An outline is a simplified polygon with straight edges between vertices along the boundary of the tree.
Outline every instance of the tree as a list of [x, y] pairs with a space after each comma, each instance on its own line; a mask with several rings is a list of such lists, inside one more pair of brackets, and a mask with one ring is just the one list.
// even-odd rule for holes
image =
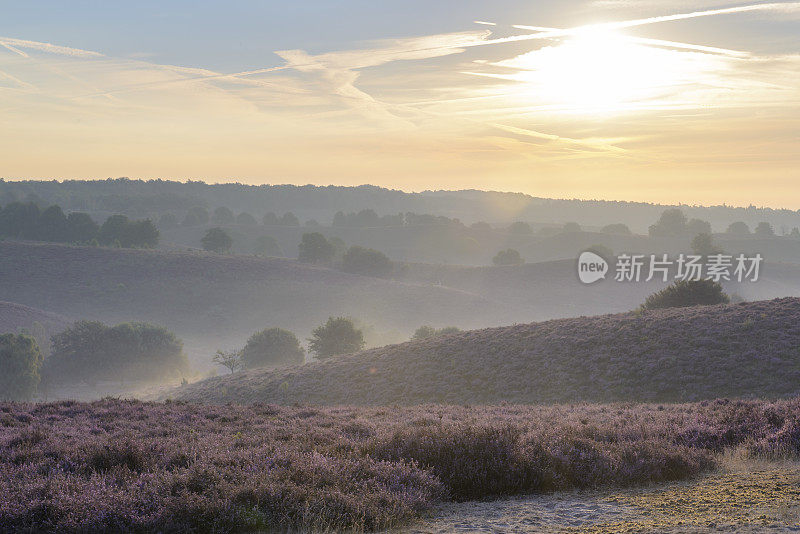
[[565, 223], [562, 230], [566, 233], [572, 233], [581, 232], [581, 228], [579, 224], [574, 222], [568, 222], [566, 223]]
[[393, 265], [390, 259], [386, 255], [379, 251], [373, 249], [356, 246], [351, 246], [343, 256], [342, 265], [342, 270], [351, 273], [379, 277], [385, 277], [390, 275], [393, 269]]
[[751, 235], [750, 230], [746, 223], [740, 221], [736, 221], [729, 225], [726, 231], [727, 234], [737, 236], [747, 236]]
[[235, 218], [233, 212], [227, 207], [222, 206], [215, 209], [211, 220], [214, 224], [223, 225], [228, 225], [233, 224]]
[[175, 335], [162, 327], [143, 323], [123, 323], [110, 327], [98, 322], [81, 321], [52, 338], [52, 353], [47, 362], [48, 374], [56, 380], [67, 382], [83, 382], [93, 384], [101, 380], [136, 380], [153, 381], [178, 376], [187, 370], [188, 362], [183, 351], [183, 344]]
[[673, 208], [664, 211], [657, 222], [649, 227], [649, 235], [653, 237], [677, 237], [684, 236], [687, 232], [687, 218], [681, 209]]
[[774, 237], [775, 233], [773, 227], [767, 222], [760, 222], [756, 227], [754, 232], [756, 236], [761, 237]]
[[267, 226], [276, 226], [280, 224], [280, 221], [277, 215], [273, 212], [268, 212], [263, 216], [262, 223]]
[[66, 216], [60, 206], [52, 205], [46, 209], [39, 215], [37, 224], [38, 228], [37, 232], [37, 236], [39, 240], [50, 242], [64, 242], [68, 240], [68, 221]]
[[793, 227], [789, 234], [789, 237], [794, 238], [800, 238], [800, 228], [796, 227]]
[[254, 253], [258, 256], [266, 257], [269, 256], [283, 256], [283, 252], [277, 241], [272, 236], [264, 235], [257, 238], [254, 247]]
[[326, 263], [331, 261], [335, 254], [335, 247], [320, 233], [315, 232], [303, 234], [299, 246], [298, 260], [302, 262], [311, 263]]
[[532, 235], [533, 233], [531, 226], [527, 222], [518, 221], [511, 224], [508, 228], [508, 233], [515, 235]]
[[324, 359], [336, 355], [352, 353], [361, 350], [365, 344], [362, 331], [356, 328], [352, 320], [344, 317], [330, 317], [325, 324], [320, 326], [313, 330], [309, 343], [310, 349], [318, 359]]
[[150, 219], [128, 222], [123, 232], [121, 243], [123, 247], [155, 248], [158, 245], [160, 234], [158, 230]]
[[72, 243], [88, 243], [97, 237], [100, 228], [98, 224], [93, 220], [89, 214], [80, 212], [72, 212], [67, 217], [67, 227], [68, 241]]
[[601, 232], [608, 234], [613, 234], [630, 235], [631, 231], [629, 227], [625, 224], [621, 223], [614, 223], [602, 227]]
[[493, 259], [493, 264], [499, 266], [503, 266], [520, 265], [524, 263], [524, 259], [522, 258], [517, 250], [509, 248], [510, 249], [502, 250], [495, 255]]
[[483, 221], [479, 221], [470, 225], [470, 229], [478, 233], [489, 233], [493, 230], [489, 223]]
[[445, 335], [460, 333], [461, 329], [453, 326], [437, 329], [426, 325], [417, 329], [412, 337], [412, 340], [420, 340]]
[[703, 305], [727, 304], [731, 300], [724, 292], [720, 283], [709, 280], [681, 280], [648, 297], [641, 307], [644, 310], [679, 307], [686, 307]]
[[230, 252], [233, 242], [233, 240], [227, 232], [221, 228], [217, 227], [214, 227], [209, 229], [201, 240], [202, 245], [204, 250], [224, 254]]
[[269, 328], [252, 335], [242, 351], [242, 361], [245, 368], [268, 367], [299, 365], [305, 362], [305, 352], [300, 345], [296, 336], [291, 332], [278, 328]]
[[227, 351], [217, 350], [216, 354], [212, 357], [212, 362], [218, 365], [228, 368], [232, 374], [242, 367], [241, 355], [240, 351]]
[[34, 339], [28, 335], [7, 333], [0, 336], [0, 400], [11, 401], [29, 401], [35, 393], [41, 379], [42, 357]]
[[258, 223], [254, 216], [247, 212], [241, 212], [236, 218], [236, 222], [238, 225], [249, 226], [254, 226], [258, 224]]
[[709, 234], [709, 236], [712, 232], [712, 229], [710, 223], [701, 219], [693, 218], [688, 221], [686, 227], [686, 232], [688, 235]]
[[17, 202], [13, 202], [4, 207], [0, 213], [0, 234], [4, 237], [28, 239], [37, 239], [37, 224], [40, 211], [38, 205], [32, 202], [25, 203]]
[[691, 240], [691, 247], [694, 254], [706, 257], [718, 254], [722, 254], [724, 251], [715, 244], [711, 235], [707, 233], [699, 233]]
[[279, 223], [284, 226], [300, 226], [299, 219], [291, 212], [287, 212], [280, 218]]
[[100, 228], [97, 239], [101, 245], [108, 246], [115, 244], [115, 243], [122, 247], [122, 243], [129, 221], [127, 217], [123, 215], [112, 215], [106, 219], [106, 220]]
[[207, 209], [201, 206], [195, 206], [189, 209], [183, 221], [183, 226], [196, 226], [206, 224], [209, 222], [210, 217]]

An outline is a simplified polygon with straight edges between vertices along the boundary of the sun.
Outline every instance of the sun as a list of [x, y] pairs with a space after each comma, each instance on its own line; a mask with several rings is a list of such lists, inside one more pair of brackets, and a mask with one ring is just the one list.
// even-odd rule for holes
[[579, 113], [600, 113], [636, 108], [646, 105], [656, 105], [659, 100], [700, 79], [708, 67], [708, 55], [648, 43], [645, 39], [634, 38], [606, 28], [586, 27], [575, 30], [557, 44], [540, 48], [494, 65], [516, 69], [516, 73], [500, 77], [521, 82], [513, 91], [523, 98], [556, 110]]

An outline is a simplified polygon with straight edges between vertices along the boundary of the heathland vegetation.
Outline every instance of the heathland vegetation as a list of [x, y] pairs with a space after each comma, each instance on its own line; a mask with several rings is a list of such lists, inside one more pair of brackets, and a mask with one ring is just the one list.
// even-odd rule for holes
[[800, 452], [796, 438], [800, 424], [800, 401], [719, 401], [677, 405], [498, 406], [494, 407], [446, 406], [355, 408], [276, 407], [262, 404], [217, 406], [177, 403], [156, 404], [110, 400], [86, 404], [68, 401], [49, 404], [0, 404], [0, 532], [230, 532], [296, 529], [309, 530], [377, 530], [409, 523], [442, 502], [613, 485], [621, 487], [689, 478], [715, 468], [721, 451], [737, 449], [754, 458], [796, 457]]
[[193, 383], [172, 393], [182, 400], [219, 403], [240, 402], [343, 404], [497, 403], [502, 402], [532, 403], [637, 401], [668, 402], [694, 401], [722, 397], [788, 397], [800, 393], [800, 359], [796, 353], [800, 342], [800, 299], [790, 298], [771, 301], [637, 311], [622, 314], [566, 319], [463, 332], [364, 351], [298, 367], [270, 370], [255, 370]]

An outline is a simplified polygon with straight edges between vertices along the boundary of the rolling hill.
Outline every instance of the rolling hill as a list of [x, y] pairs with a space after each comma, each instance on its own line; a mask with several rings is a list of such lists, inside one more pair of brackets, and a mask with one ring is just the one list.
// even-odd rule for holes
[[790, 298], [759, 302], [564, 319], [472, 331], [375, 349], [296, 367], [273, 370], [254, 370], [191, 384], [173, 392], [175, 398], [186, 401], [215, 403], [238, 402], [380, 405], [434, 403], [538, 403], [636, 401], [692, 401], [722, 397], [782, 397], [800, 394], [800, 299]]
[[27, 306], [11, 302], [0, 301], [0, 333], [15, 333], [22, 329], [31, 330], [35, 323], [39, 323], [48, 333], [54, 333], [63, 330], [69, 323], [66, 317]]

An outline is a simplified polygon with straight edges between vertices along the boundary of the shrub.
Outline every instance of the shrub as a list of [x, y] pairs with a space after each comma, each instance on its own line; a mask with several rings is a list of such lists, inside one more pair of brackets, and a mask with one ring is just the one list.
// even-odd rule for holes
[[232, 238], [224, 229], [217, 227], [209, 229], [201, 240], [202, 245], [204, 250], [222, 254], [230, 252], [233, 242]]
[[326, 263], [331, 261], [335, 254], [335, 248], [320, 232], [303, 233], [299, 247], [298, 261], [310, 263]]
[[510, 248], [499, 252], [494, 256], [493, 261], [494, 265], [501, 266], [520, 265], [524, 263], [524, 259], [522, 258], [517, 250]]
[[343, 256], [342, 265], [342, 269], [346, 272], [378, 277], [385, 277], [390, 275], [393, 269], [393, 265], [390, 259], [386, 255], [379, 251], [358, 246], [351, 246]]
[[310, 349], [319, 360], [336, 355], [352, 353], [361, 350], [365, 344], [362, 331], [356, 328], [352, 320], [344, 317], [330, 317], [325, 324], [320, 326], [313, 330], [310, 340]]
[[250, 337], [241, 354], [242, 362], [245, 368], [251, 368], [273, 366], [298, 365], [303, 363], [305, 359], [305, 352], [300, 346], [298, 339], [292, 332], [278, 328], [269, 328], [254, 334]]
[[6, 400], [23, 401], [30, 400], [34, 394], [40, 381], [40, 372], [42, 364], [42, 357], [34, 339], [26, 334], [16, 335], [11, 333], [0, 335], [0, 399]]
[[232, 374], [242, 366], [241, 351], [226, 351], [218, 350], [212, 358], [212, 362], [216, 364], [228, 368]]
[[704, 305], [726, 304], [730, 302], [729, 298], [723, 291], [722, 285], [711, 280], [681, 280], [648, 297], [641, 308], [647, 310], [664, 308], [685, 307]]

